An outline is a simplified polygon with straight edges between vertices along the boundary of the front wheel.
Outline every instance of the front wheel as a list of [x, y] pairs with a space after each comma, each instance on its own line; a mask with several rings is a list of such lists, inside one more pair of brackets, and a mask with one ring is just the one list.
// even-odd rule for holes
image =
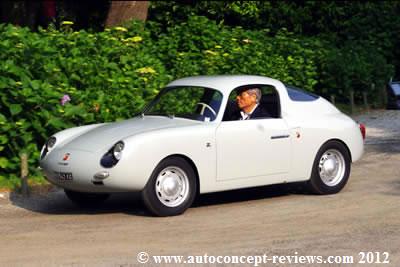
[[314, 161], [311, 178], [307, 183], [308, 188], [312, 193], [319, 194], [333, 194], [339, 192], [346, 184], [350, 175], [351, 161], [349, 153], [346, 147], [341, 142], [335, 141], [329, 141], [321, 147], [316, 156]]
[[93, 193], [79, 192], [65, 189], [64, 191], [67, 197], [73, 202], [78, 205], [82, 207], [92, 207], [104, 202], [105, 200], [109, 198], [110, 195], [105, 193]]
[[164, 160], [156, 167], [142, 193], [143, 202], [150, 212], [157, 216], [172, 216], [181, 214], [193, 204], [197, 189], [196, 175], [193, 169], [187, 161], [181, 158], [173, 157]]

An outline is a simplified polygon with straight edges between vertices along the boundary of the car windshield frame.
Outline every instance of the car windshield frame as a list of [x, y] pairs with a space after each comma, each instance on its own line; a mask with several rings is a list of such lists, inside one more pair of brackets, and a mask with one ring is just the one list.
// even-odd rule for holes
[[[217, 89], [203, 86], [195, 85], [180, 85], [178, 86], [171, 86], [163, 88], [157, 95], [157, 96], [146, 105], [141, 113], [142, 116], [165, 116], [171, 118], [179, 118], [193, 120], [203, 122], [215, 121], [218, 117], [220, 112], [224, 96], [223, 92]], [[202, 101], [204, 97], [208, 97], [209, 102], [205, 103], [209, 106], [211, 101], [215, 100], [214, 105], [217, 104], [217, 106], [210, 106], [215, 109], [216, 115], [210, 117], [203, 115], [207, 111], [209, 111], [208, 107], [203, 110], [203, 114], [199, 113], [187, 114], [177, 114], [175, 113], [171, 114], [160, 112], [151, 112], [152, 109], [159, 103], [161, 98], [172, 91], [177, 90], [184, 90], [185, 88], [189, 89], [193, 89], [195, 88], [203, 91], [202, 95], [200, 100]], [[215, 98], [215, 94], [217, 94], [217, 100], [213, 99]], [[201, 106], [199, 104], [199, 109]]]

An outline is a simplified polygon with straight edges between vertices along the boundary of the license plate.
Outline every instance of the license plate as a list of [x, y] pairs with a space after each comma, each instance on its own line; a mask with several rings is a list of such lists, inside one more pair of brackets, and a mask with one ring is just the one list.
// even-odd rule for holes
[[60, 172], [58, 175], [59, 180], [66, 181], [71, 181], [73, 180], [73, 176], [72, 173], [68, 172]]

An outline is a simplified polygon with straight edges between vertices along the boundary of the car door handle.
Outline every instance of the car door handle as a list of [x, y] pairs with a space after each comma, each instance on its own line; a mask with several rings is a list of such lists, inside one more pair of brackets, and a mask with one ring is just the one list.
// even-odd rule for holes
[[291, 136], [289, 135], [274, 135], [276, 136], [271, 136], [271, 139], [279, 139], [288, 138]]

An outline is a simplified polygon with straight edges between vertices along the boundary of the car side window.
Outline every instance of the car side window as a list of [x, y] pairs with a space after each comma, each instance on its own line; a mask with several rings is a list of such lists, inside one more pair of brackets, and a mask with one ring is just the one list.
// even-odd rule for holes
[[262, 110], [262, 112], [257, 113], [262, 115], [251, 118], [249, 119], [272, 119], [281, 117], [280, 102], [279, 95], [275, 87], [271, 85], [252, 84], [252, 85], [241, 86], [233, 90], [229, 96], [228, 100], [223, 117], [223, 121], [227, 121], [240, 120], [240, 109], [237, 102], [237, 96], [242, 92], [248, 89], [253, 88], [259, 88], [261, 92], [261, 98], [259, 101], [257, 109]]

